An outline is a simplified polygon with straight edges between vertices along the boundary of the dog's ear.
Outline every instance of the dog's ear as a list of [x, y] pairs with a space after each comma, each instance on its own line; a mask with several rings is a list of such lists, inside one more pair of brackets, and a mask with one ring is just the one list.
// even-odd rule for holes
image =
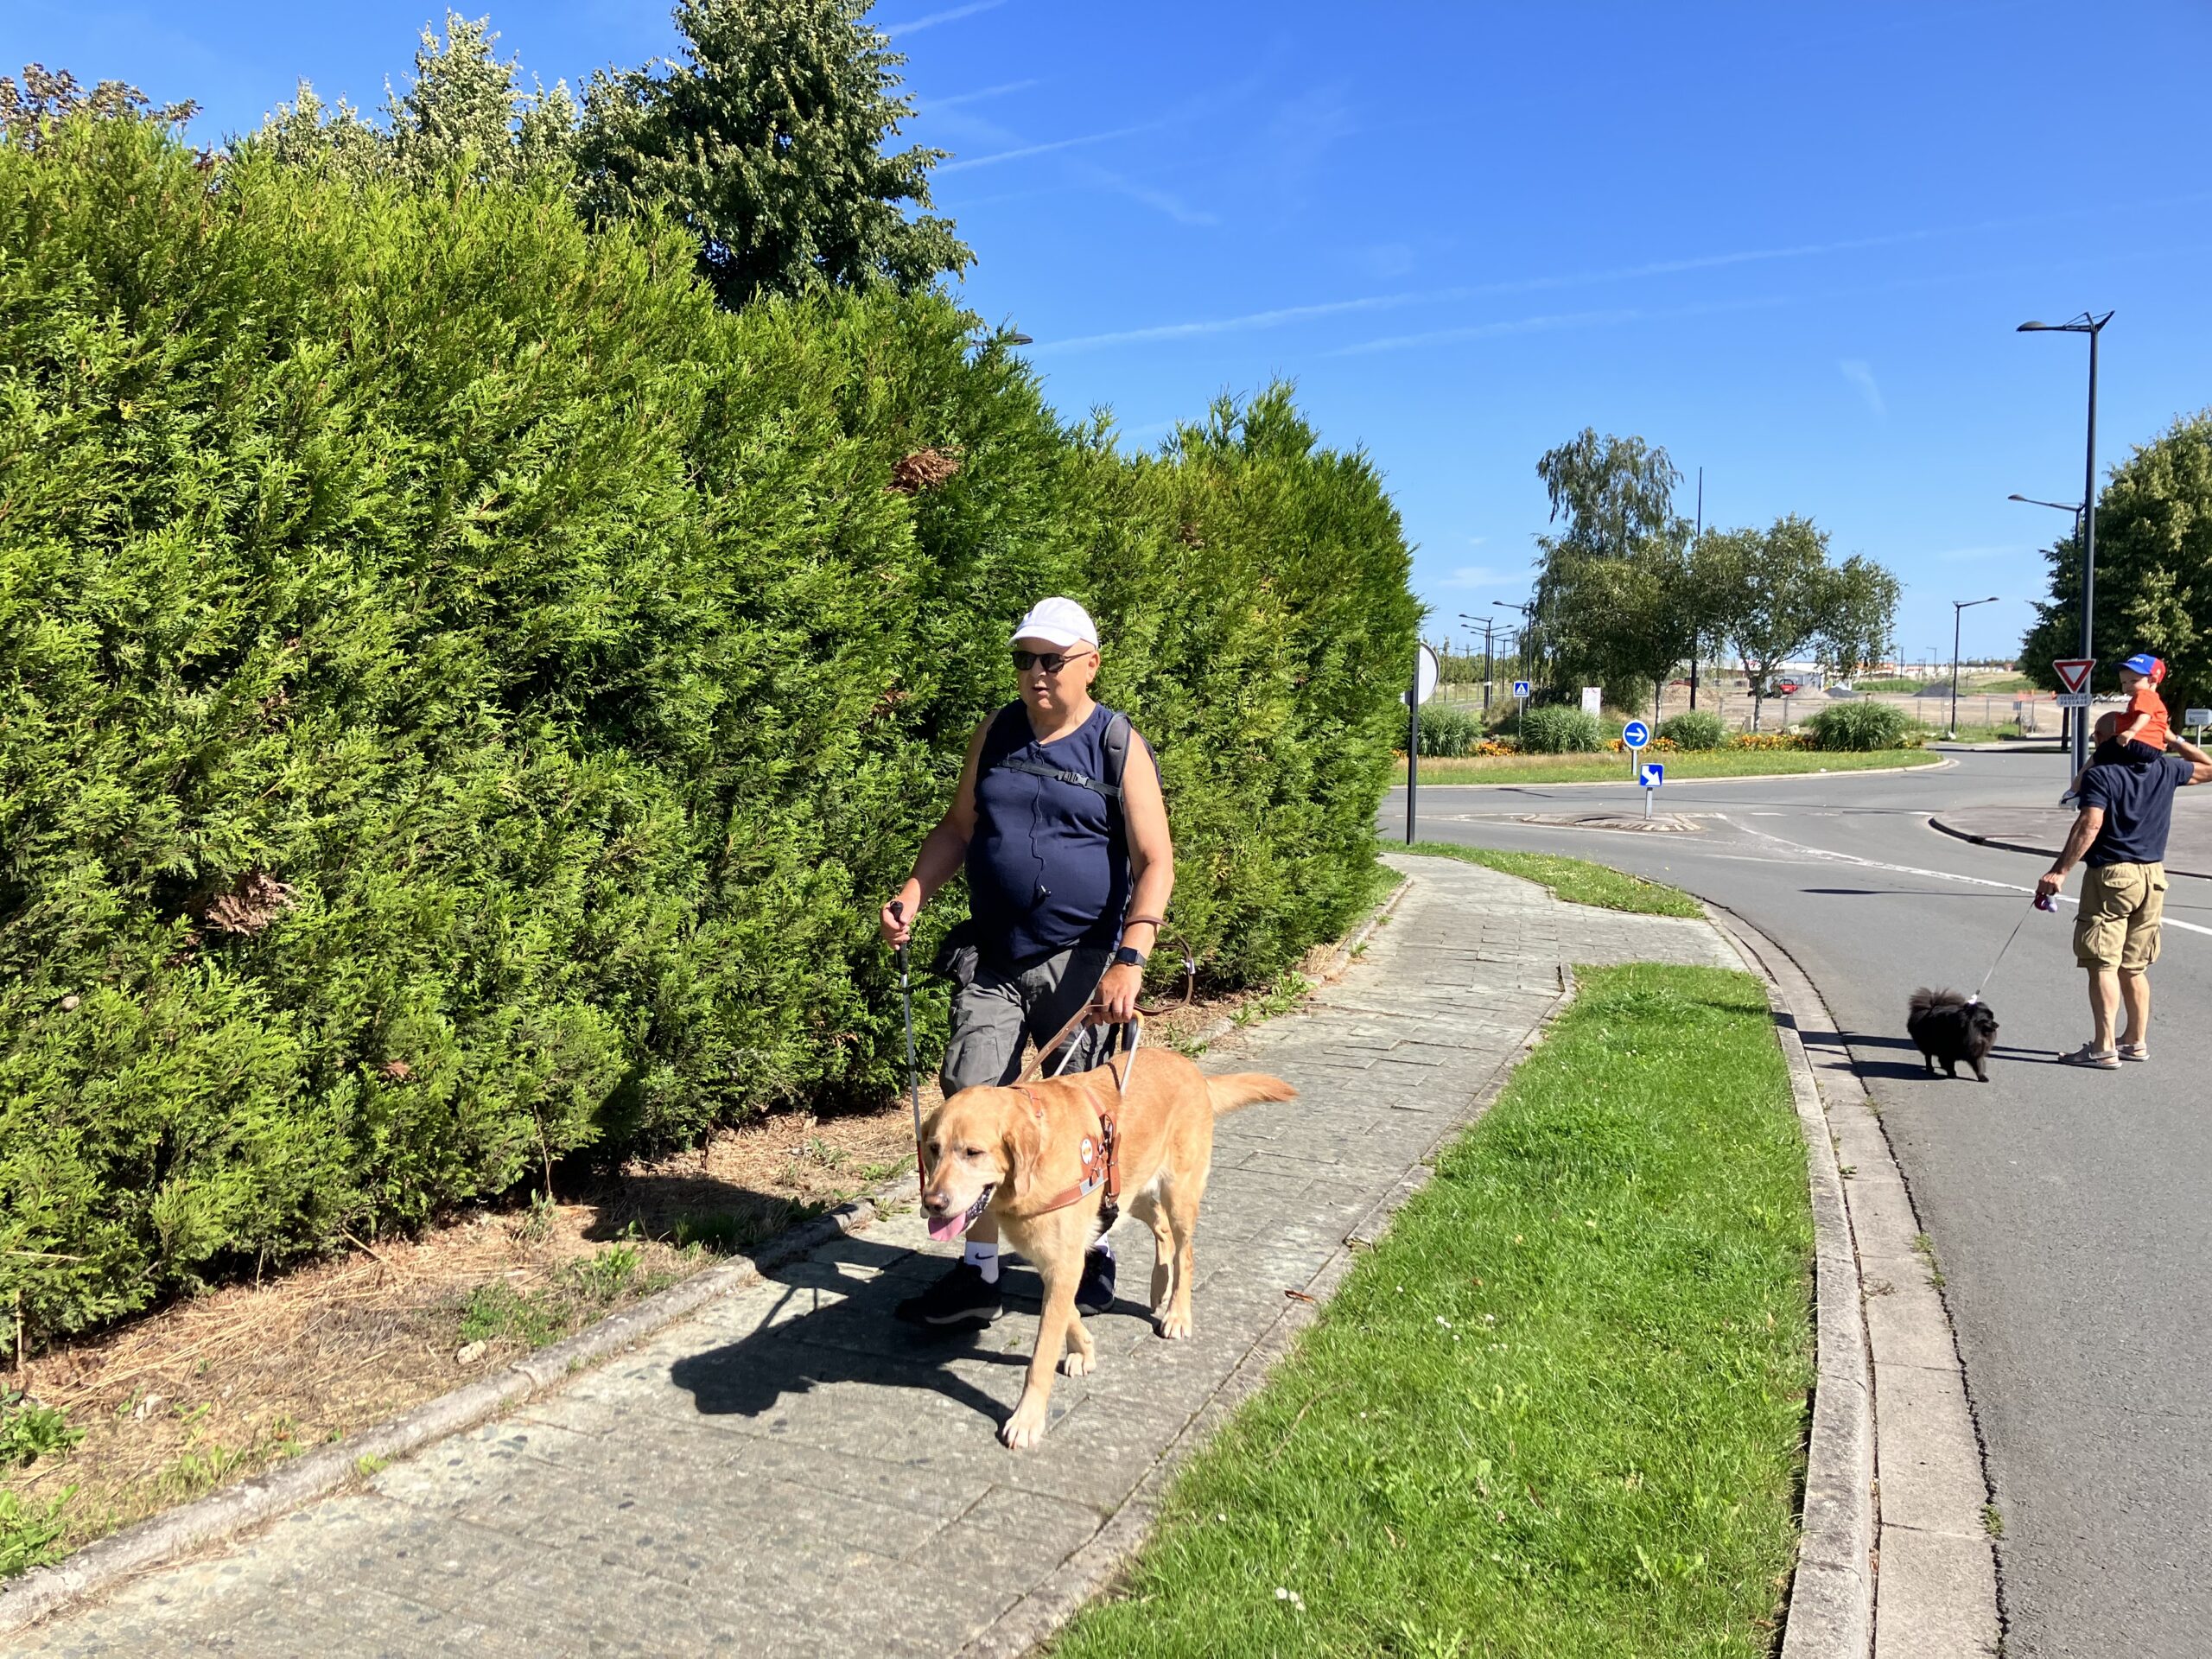
[[1026, 1100], [1018, 1100], [1008, 1105], [1004, 1120], [1001, 1148], [1013, 1198], [1019, 1201], [1030, 1196], [1038, 1179], [1041, 1154], [1041, 1128]]

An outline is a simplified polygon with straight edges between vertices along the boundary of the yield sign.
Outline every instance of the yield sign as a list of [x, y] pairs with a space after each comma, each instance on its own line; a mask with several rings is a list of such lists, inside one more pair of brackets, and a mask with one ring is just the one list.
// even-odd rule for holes
[[2096, 662], [2094, 658], [2078, 659], [2054, 659], [2053, 667], [2065, 691], [2079, 692], [2086, 687]]

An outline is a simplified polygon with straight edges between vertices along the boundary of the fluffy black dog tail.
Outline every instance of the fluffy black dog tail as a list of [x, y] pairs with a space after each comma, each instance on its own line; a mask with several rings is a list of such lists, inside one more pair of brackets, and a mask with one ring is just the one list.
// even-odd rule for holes
[[1915, 989], [1909, 1001], [1909, 1019], [1920, 1017], [1939, 1007], [1946, 1006], [1963, 1006], [1967, 1000], [1955, 990], [1923, 988]]

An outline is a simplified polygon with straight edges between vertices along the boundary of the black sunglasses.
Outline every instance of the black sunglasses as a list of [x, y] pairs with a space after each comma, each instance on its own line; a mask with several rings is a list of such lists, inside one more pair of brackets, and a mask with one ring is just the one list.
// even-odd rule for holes
[[1035, 666], [1055, 675], [1070, 662], [1089, 653], [1085, 651], [1050, 654], [1016, 649], [1011, 652], [1013, 664], [1019, 672], [1027, 672]]

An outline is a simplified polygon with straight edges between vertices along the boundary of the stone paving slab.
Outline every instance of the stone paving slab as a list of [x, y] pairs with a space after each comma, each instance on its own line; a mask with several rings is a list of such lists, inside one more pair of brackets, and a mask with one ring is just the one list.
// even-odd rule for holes
[[1418, 1183], [1408, 1175], [1526, 1046], [1576, 964], [1642, 960], [1738, 966], [1706, 922], [1628, 915], [1562, 905], [1542, 889], [1471, 864], [1401, 860], [1413, 886], [1359, 962], [1294, 1012], [1216, 1046], [1211, 1069], [1274, 1071], [1300, 1087], [1300, 1098], [1224, 1118], [1197, 1243], [1196, 1338], [1160, 1342], [1144, 1308], [1151, 1249], [1140, 1227], [1121, 1227], [1122, 1300], [1090, 1321], [1101, 1368], [1055, 1386], [1048, 1440], [1031, 1454], [1007, 1452], [994, 1436], [1018, 1396], [1038, 1320], [1034, 1274], [1009, 1268], [1007, 1317], [986, 1332], [931, 1336], [897, 1324], [889, 1309], [947, 1255], [908, 1213], [825, 1246], [501, 1420], [441, 1442], [208, 1558], [160, 1571], [16, 1639], [22, 1656], [323, 1656], [690, 1654], [918, 1656], [1020, 1650], [1066, 1611], [1070, 1565], [1122, 1544], [1171, 1455], [1211, 1428], [1295, 1332], [1294, 1289], [1325, 1296], [1343, 1273], [1347, 1232], [1370, 1233]]

